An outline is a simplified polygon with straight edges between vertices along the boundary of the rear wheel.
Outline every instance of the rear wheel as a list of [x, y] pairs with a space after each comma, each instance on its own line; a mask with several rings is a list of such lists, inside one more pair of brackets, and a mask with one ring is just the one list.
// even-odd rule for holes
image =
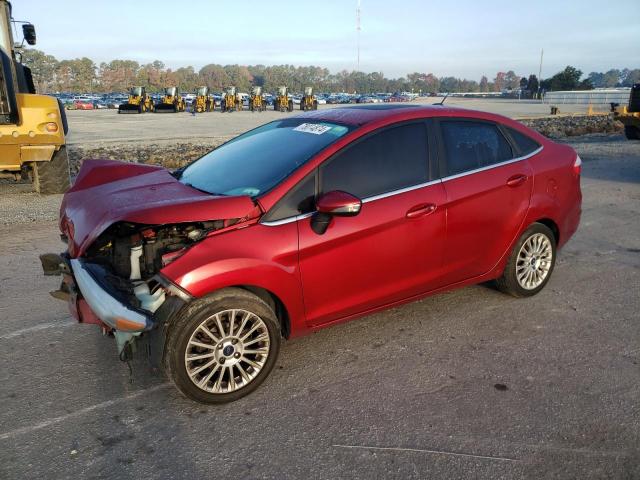
[[165, 364], [168, 374], [180, 391], [189, 398], [204, 403], [224, 403], [236, 400], [254, 391], [269, 374], [276, 362], [280, 345], [280, 329], [275, 313], [264, 301], [243, 289], [230, 288], [196, 301], [177, 317], [168, 334]]
[[640, 128], [632, 126], [625, 126], [624, 129], [625, 135], [627, 139], [632, 140], [640, 140]]
[[53, 156], [50, 161], [33, 162], [33, 177], [34, 189], [41, 194], [57, 194], [64, 193], [70, 186], [70, 175], [69, 162], [66, 147], [62, 146]]
[[291, 112], [293, 111], [294, 105], [292, 100], [289, 100], [288, 105], [288, 111]]
[[502, 276], [496, 282], [497, 289], [516, 297], [525, 297], [535, 295], [543, 289], [551, 276], [555, 265], [556, 255], [556, 240], [554, 234], [547, 226], [540, 223], [534, 223], [521, 235], [512, 252]]

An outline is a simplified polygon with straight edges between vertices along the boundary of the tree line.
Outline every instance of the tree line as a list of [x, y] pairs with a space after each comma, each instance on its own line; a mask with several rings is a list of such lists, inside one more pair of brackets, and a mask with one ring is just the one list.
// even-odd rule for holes
[[266, 91], [275, 91], [278, 86], [286, 85], [293, 91], [302, 91], [305, 86], [313, 86], [317, 92], [355, 92], [360, 93], [412, 91], [416, 93], [445, 92], [499, 92], [521, 88], [536, 93], [539, 89], [556, 90], [588, 89], [604, 86], [629, 86], [640, 81], [640, 69], [611, 70], [605, 73], [592, 72], [582, 80], [583, 72], [571, 66], [551, 77], [540, 81], [534, 74], [522, 78], [512, 70], [497, 72], [493, 80], [483, 75], [479, 81], [458, 78], [452, 76], [438, 77], [431, 73], [412, 72], [401, 78], [386, 78], [382, 72], [341, 71], [333, 74], [326, 68], [314, 66], [272, 65], [230, 65], [208, 64], [197, 71], [191, 66], [172, 69], [159, 60], [145, 64], [130, 60], [114, 60], [97, 64], [88, 57], [60, 60], [37, 49], [24, 49], [23, 62], [31, 68], [37, 91], [44, 93], [63, 92], [83, 93], [92, 92], [99, 93], [124, 92], [134, 85], [143, 85], [151, 92], [159, 91], [168, 86], [179, 86], [182, 91], [193, 91], [197, 86], [206, 85], [214, 91], [220, 91], [232, 84], [242, 91], [247, 91], [254, 85], [263, 86]]

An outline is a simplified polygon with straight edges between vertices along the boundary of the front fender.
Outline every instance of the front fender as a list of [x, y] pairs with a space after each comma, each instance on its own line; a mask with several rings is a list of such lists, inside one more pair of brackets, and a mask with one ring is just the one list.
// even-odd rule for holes
[[293, 222], [277, 226], [267, 226], [259, 224], [209, 237], [190, 248], [186, 253], [162, 269], [161, 273], [167, 278], [195, 297], [199, 298], [223, 288], [235, 286], [249, 286], [262, 288], [277, 296], [283, 303], [289, 315], [292, 336], [299, 334], [305, 329], [303, 301], [298, 256], [298, 237], [297, 224]]

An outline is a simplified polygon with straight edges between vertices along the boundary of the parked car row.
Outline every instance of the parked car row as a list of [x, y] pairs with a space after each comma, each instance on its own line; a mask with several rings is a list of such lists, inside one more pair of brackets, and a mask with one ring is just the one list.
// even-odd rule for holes
[[[60, 99], [66, 110], [118, 109], [119, 105], [127, 102], [128, 95], [122, 93], [100, 94], [77, 94], [61, 93], [53, 95]], [[330, 104], [381, 103], [386, 102], [406, 102], [414, 100], [418, 95], [406, 92], [396, 92], [394, 93], [355, 94], [345, 93], [318, 93], [316, 98], [319, 105]], [[191, 105], [195, 97], [195, 93], [180, 93], [187, 105]], [[275, 96], [269, 93], [262, 94], [266, 105], [273, 107]], [[303, 96], [302, 92], [289, 95], [295, 105], [299, 105]], [[240, 93], [244, 107], [248, 107], [250, 95], [246, 93]], [[222, 94], [212, 94], [216, 107], [220, 106]], [[151, 94], [153, 103], [160, 101], [161, 93]]]

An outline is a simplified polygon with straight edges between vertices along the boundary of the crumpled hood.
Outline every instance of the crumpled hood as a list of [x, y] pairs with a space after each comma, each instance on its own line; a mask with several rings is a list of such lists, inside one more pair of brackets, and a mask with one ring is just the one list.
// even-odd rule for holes
[[165, 169], [161, 167], [107, 160], [85, 160], [73, 187], [64, 195], [60, 212], [60, 229], [69, 239], [69, 252], [74, 258], [82, 255], [98, 236], [114, 223], [122, 221], [152, 225], [256, 217], [256, 207], [249, 196], [213, 196], [182, 184]]

